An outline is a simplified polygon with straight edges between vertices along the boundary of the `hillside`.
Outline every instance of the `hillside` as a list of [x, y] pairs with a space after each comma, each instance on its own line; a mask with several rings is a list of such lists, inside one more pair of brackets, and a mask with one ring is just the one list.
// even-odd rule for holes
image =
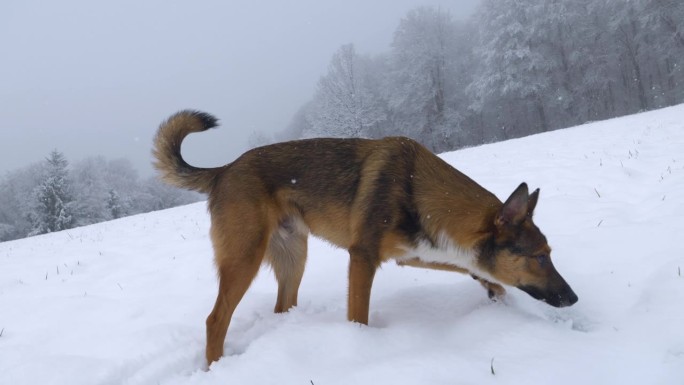
[[684, 232], [684, 105], [446, 154], [442, 157], [503, 199], [522, 181], [542, 191], [535, 219], [553, 247], [554, 264], [581, 298], [573, 308], [554, 309], [511, 287], [504, 303], [492, 303], [476, 282], [464, 275], [399, 267], [389, 262], [375, 275], [369, 327], [346, 322], [346, 280], [348, 255], [317, 239], [310, 242], [308, 264], [300, 292], [300, 306], [283, 316], [272, 313], [277, 288], [270, 272], [264, 268], [238, 308], [228, 334], [225, 357], [204, 372], [204, 322], [213, 305], [217, 288], [208, 233], [208, 214], [203, 203], [0, 244], [0, 384], [393, 384], [681, 384], [684, 372], [684, 247], [678, 241]]

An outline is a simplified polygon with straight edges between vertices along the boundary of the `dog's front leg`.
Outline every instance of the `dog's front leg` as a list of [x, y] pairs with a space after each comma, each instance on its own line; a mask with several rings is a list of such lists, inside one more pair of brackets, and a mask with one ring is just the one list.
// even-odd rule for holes
[[[408, 266], [436, 270], [449, 271], [469, 274], [469, 270], [452, 265], [443, 263], [431, 262], [425, 262], [416, 257], [411, 259], [399, 260], [396, 263], [400, 266]], [[505, 288], [498, 284], [490, 282], [471, 273], [471, 277], [479, 282], [487, 291], [489, 299], [495, 300], [502, 299], [505, 295], [506, 291]]]
[[378, 266], [378, 258], [377, 253], [362, 247], [352, 247], [350, 250], [349, 281], [348, 304], [348, 320], [368, 325], [371, 288], [375, 272]]
[[397, 265], [402, 266], [408, 266], [427, 269], [436, 270], [448, 271], [453, 272], [457, 272], [467, 274], [470, 272], [468, 270], [452, 265], [444, 263], [432, 262], [426, 262], [421, 260], [417, 257], [409, 259], [399, 260], [396, 261]]

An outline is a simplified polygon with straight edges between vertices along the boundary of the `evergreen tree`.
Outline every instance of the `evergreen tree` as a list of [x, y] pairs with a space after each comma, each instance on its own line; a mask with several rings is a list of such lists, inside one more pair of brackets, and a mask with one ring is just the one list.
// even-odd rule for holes
[[67, 229], [72, 227], [74, 220], [71, 210], [71, 202], [70, 185], [68, 177], [68, 163], [63, 154], [54, 149], [46, 160], [46, 170], [44, 178], [42, 182], [34, 191], [34, 210], [29, 214], [32, 225], [32, 232], [28, 235], [34, 235], [47, 233]]
[[528, 134], [535, 131], [547, 131], [549, 127], [545, 96], [553, 86], [550, 74], [554, 69], [554, 63], [544, 49], [544, 36], [536, 24], [541, 9], [540, 0], [485, 0], [476, 18], [480, 27], [480, 40], [476, 51], [480, 65], [476, 80], [471, 86], [475, 99], [501, 106], [505, 109], [506, 121], [508, 132], [504, 131], [504, 138], [509, 137], [510, 128], [525, 130], [514, 134]]

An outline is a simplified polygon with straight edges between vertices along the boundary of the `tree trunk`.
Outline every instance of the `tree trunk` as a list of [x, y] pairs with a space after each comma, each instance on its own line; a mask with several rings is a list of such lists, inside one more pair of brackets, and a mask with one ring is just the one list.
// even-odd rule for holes
[[634, 68], [634, 76], [635, 76], [634, 80], [636, 84], [637, 88], [640, 110], [643, 111], [647, 109], [648, 105], [645, 89], [643, 84], [642, 75], [642, 71], [635, 55], [630, 55], [630, 59]]
[[541, 97], [538, 95], [536, 95], [536, 99], [535, 103], [537, 112], [541, 125], [541, 131], [544, 132], [548, 131], [549, 129], [548, 121]]

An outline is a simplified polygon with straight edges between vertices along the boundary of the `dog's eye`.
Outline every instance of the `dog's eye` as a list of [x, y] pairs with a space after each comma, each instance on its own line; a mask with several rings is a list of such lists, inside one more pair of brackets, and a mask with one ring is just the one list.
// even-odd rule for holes
[[543, 267], [546, 265], [549, 259], [549, 256], [545, 254], [540, 254], [542, 255], [538, 255], [535, 257], [540, 266]]

